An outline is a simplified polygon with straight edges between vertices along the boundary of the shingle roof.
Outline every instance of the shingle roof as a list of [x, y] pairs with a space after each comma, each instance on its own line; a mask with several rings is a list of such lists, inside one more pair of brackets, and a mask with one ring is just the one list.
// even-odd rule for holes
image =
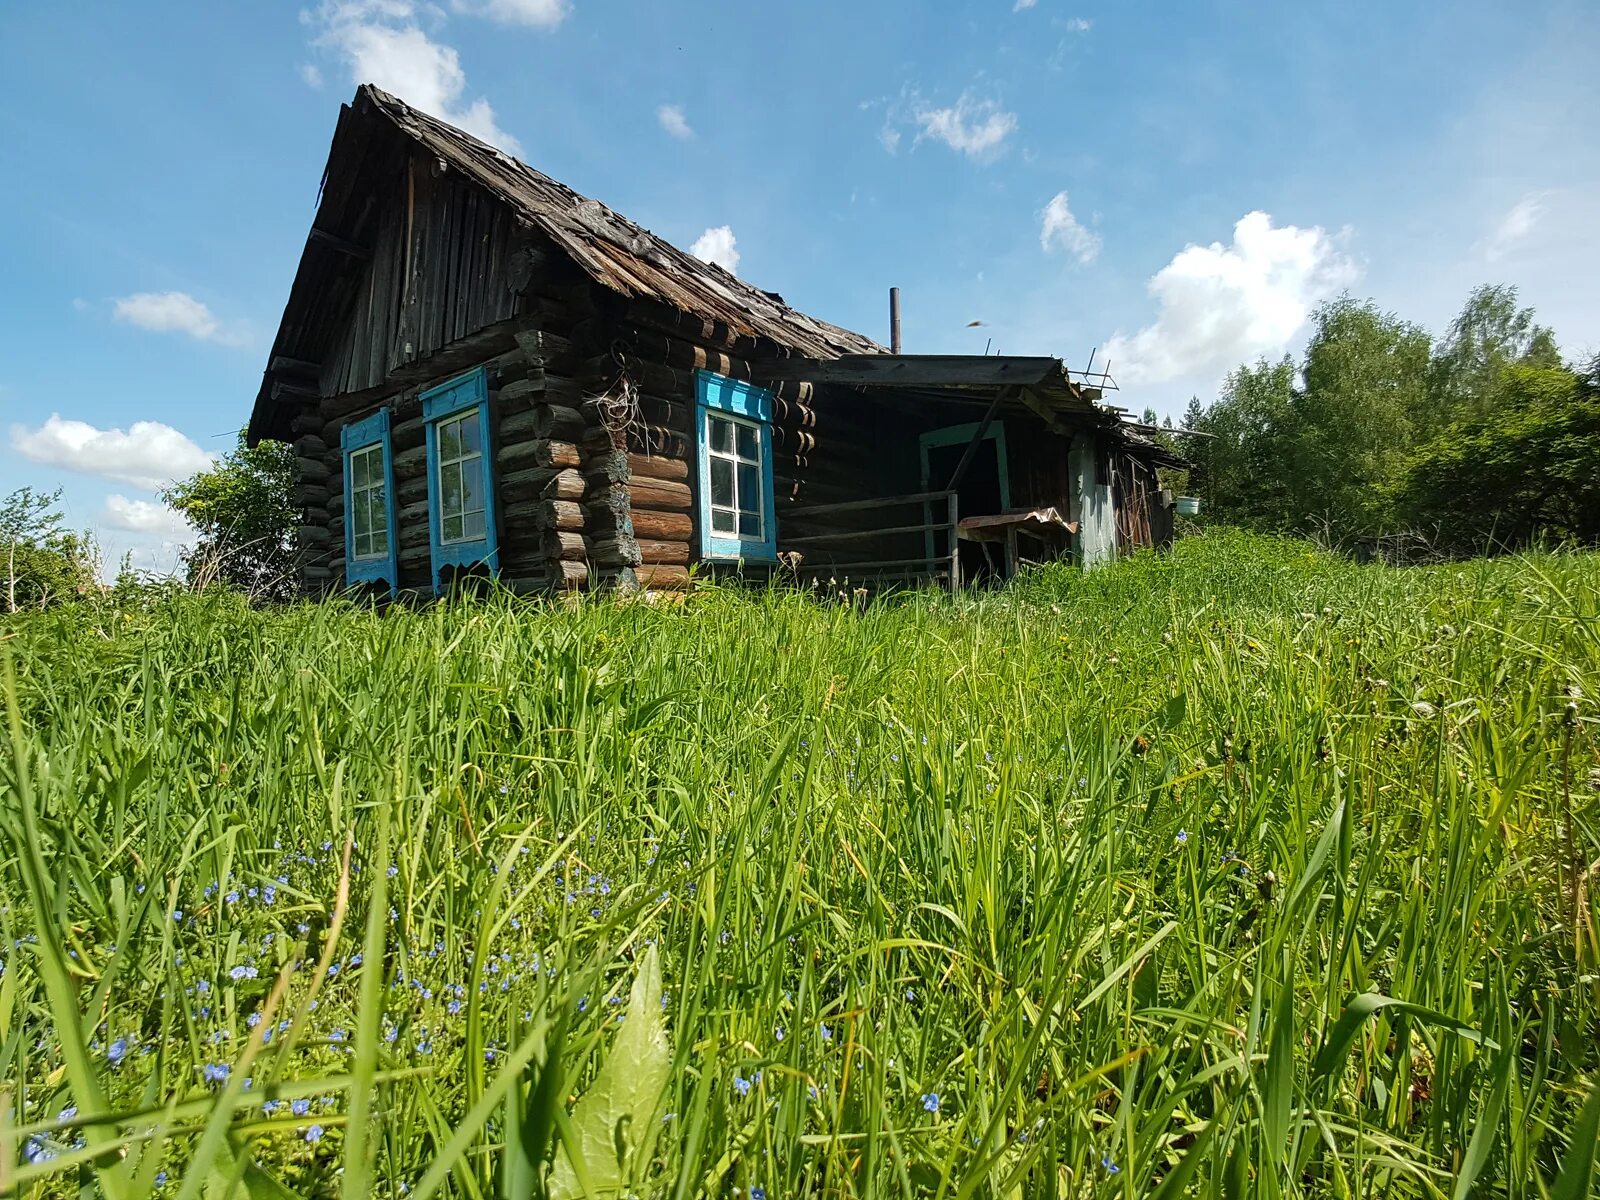
[[371, 85], [361, 85], [356, 101], [366, 100], [419, 143], [511, 206], [523, 219], [542, 230], [596, 282], [624, 296], [651, 298], [686, 312], [726, 324], [733, 332], [766, 339], [797, 354], [821, 357], [881, 352], [883, 348], [869, 338], [809, 316], [788, 306], [778, 294], [754, 287], [720, 266], [697, 259], [597, 201], [588, 198], [509, 155]]

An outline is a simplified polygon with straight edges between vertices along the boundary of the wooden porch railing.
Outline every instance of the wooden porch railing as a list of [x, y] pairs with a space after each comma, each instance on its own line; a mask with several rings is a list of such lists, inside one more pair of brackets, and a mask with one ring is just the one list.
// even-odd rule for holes
[[[804, 555], [798, 574], [828, 573], [856, 578], [890, 579], [943, 578], [953, 592], [962, 586], [958, 536], [958, 500], [956, 491], [931, 491], [848, 502], [801, 506], [780, 511], [780, 522], [806, 522], [853, 513], [911, 509], [916, 514], [897, 512], [883, 524], [865, 528], [827, 531], [788, 536], [780, 531], [778, 546], [780, 553], [795, 551]], [[847, 557], [856, 546], [871, 554], [873, 540], [904, 535], [918, 535], [928, 551], [917, 557], [860, 559]], [[942, 531], [946, 553], [933, 553]], [[828, 561], [807, 561], [813, 554], [826, 555]]]

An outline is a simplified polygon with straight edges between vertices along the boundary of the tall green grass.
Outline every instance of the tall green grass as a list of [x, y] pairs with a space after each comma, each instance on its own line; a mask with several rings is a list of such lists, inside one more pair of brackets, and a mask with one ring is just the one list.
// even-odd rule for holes
[[379, 1195], [940, 1196], [1591, 1196], [1600, 1129], [1596, 865], [1600, 860], [1600, 558], [1555, 556], [1407, 571], [1348, 565], [1293, 543], [1212, 535], [1087, 576], [1048, 569], [986, 596], [915, 594], [879, 601], [707, 588], [678, 603], [485, 600], [379, 613], [337, 603], [260, 612], [220, 593], [133, 609], [77, 607], [20, 618], [1, 637], [8, 733], [0, 757], [0, 1190], [51, 1196]]

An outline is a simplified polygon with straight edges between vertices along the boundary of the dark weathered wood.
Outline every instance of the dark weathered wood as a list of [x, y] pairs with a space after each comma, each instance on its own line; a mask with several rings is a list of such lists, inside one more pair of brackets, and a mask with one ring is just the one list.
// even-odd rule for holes
[[988, 387], [1010, 385], [1039, 385], [1061, 374], [1061, 361], [1052, 357], [942, 355], [855, 355], [834, 359], [794, 358], [750, 364], [754, 381], [790, 379], [859, 386]]
[[1003, 388], [996, 390], [992, 401], [965, 448], [962, 456], [945, 486], [947, 491], [957, 491], [976, 455], [977, 450], [990, 428], [1003, 399], [1015, 394], [1020, 389], [1010, 388]]
[[690, 559], [690, 545], [685, 541], [645, 539], [636, 541], [638, 561], [651, 564], [687, 564]]
[[583, 560], [589, 556], [589, 546], [587, 538], [580, 532], [552, 530], [544, 534], [544, 546], [547, 557], [554, 559], [568, 559]]
[[296, 457], [296, 468], [299, 480], [310, 483], [320, 483], [328, 479], [332, 472], [330, 465], [321, 458], [303, 457]]
[[576, 442], [581, 438], [587, 423], [578, 409], [556, 404], [546, 404], [534, 409], [534, 432], [540, 437]]
[[500, 471], [507, 472], [531, 465], [560, 468], [578, 467], [583, 463], [579, 448], [572, 443], [545, 439], [534, 439], [503, 444], [496, 455], [496, 464]]
[[893, 505], [904, 505], [916, 503], [946, 502], [951, 494], [947, 491], [935, 491], [856, 501], [803, 506], [780, 510], [781, 515], [790, 519], [794, 519], [873, 509]]
[[324, 245], [340, 253], [362, 261], [371, 261], [374, 251], [369, 247], [357, 244], [323, 229], [312, 227], [307, 238], [310, 243]]

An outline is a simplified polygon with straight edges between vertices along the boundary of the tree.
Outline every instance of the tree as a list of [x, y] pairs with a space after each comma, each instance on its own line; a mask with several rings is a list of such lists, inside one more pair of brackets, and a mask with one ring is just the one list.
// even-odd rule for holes
[[1313, 315], [1314, 329], [1306, 350], [1302, 388], [1295, 401], [1297, 434], [1290, 460], [1292, 507], [1296, 524], [1325, 519], [1337, 536], [1385, 533], [1390, 521], [1385, 485], [1396, 476], [1414, 439], [1414, 416], [1424, 407], [1428, 393], [1431, 339], [1426, 331], [1372, 304], [1343, 297], [1320, 305]]
[[236, 447], [214, 466], [161, 492], [163, 501], [183, 514], [200, 538], [184, 557], [191, 584], [203, 585], [216, 581], [231, 584], [260, 599], [280, 599], [292, 592], [296, 563], [294, 531], [299, 515], [293, 500], [296, 456], [289, 444], [265, 439], [252, 448], [241, 429]]
[[79, 595], [94, 585], [95, 569], [93, 547], [87, 538], [61, 529], [65, 519], [59, 509], [61, 488], [45, 494], [24, 486], [0, 502], [0, 545], [3, 549], [5, 568], [4, 594], [7, 613]]
[[1262, 529], [1284, 529], [1292, 523], [1289, 464], [1295, 437], [1295, 364], [1288, 355], [1274, 363], [1263, 358], [1253, 366], [1242, 366], [1229, 375], [1216, 402], [1199, 415], [1193, 402], [1185, 416], [1185, 427], [1210, 437], [1184, 438], [1183, 451], [1194, 462], [1214, 515], [1218, 520]]
[[1439, 344], [1432, 363], [1427, 421], [1435, 430], [1454, 422], [1486, 417], [1493, 409], [1492, 391], [1504, 367], [1514, 363], [1557, 369], [1562, 364], [1551, 329], [1537, 324], [1533, 308], [1519, 308], [1517, 289], [1509, 285], [1484, 285], [1475, 289]]
[[1500, 410], [1453, 427], [1423, 446], [1413, 457], [1400, 479], [1396, 498], [1401, 515], [1427, 530], [1441, 548], [1460, 554], [1519, 547], [1540, 539], [1600, 546], [1600, 409], [1600, 384], [1565, 368], [1513, 363], [1504, 366], [1489, 390]]

